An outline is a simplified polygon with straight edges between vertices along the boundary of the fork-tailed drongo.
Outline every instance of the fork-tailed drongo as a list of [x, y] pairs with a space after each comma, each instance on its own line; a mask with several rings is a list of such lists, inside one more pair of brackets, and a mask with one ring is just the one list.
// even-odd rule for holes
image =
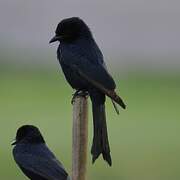
[[63, 20], [59, 23], [55, 32], [55, 36], [51, 39], [50, 43], [57, 41], [61, 42], [57, 51], [57, 56], [63, 71], [66, 79], [73, 89], [76, 89], [76, 96], [80, 92], [85, 92], [89, 94], [92, 102], [94, 132], [92, 148], [91, 149], [92, 159], [93, 163], [102, 153], [103, 158], [111, 165], [112, 163], [108, 138], [106, 121], [105, 108], [105, 95], [109, 96], [112, 100], [114, 106], [116, 107], [114, 102], [115, 102], [125, 109], [125, 105], [122, 99], [116, 94], [115, 90], [116, 86], [114, 81], [110, 74], [108, 73], [107, 68], [104, 62], [102, 53], [99, 48], [94, 39], [90, 30], [83, 20], [77, 17], [71, 17]]
[[24, 173], [24, 174], [32, 180], [69, 180], [69, 177], [63, 166], [60, 161], [57, 160], [55, 156], [49, 149], [46, 145], [44, 139], [41, 134], [38, 128], [34, 126], [30, 125], [24, 125], [18, 129], [15, 142], [11, 145], [16, 145], [13, 149], [13, 155], [16, 162], [20, 168]]

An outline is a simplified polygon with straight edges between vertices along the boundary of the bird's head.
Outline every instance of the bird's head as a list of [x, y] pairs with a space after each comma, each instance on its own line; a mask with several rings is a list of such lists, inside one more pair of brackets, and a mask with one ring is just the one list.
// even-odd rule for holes
[[84, 22], [83, 20], [77, 17], [71, 17], [73, 18], [68, 18], [61, 21], [58, 25], [55, 32], [55, 36], [51, 39], [49, 43], [55, 42], [56, 41], [60, 41], [60, 42], [64, 41], [67, 42], [71, 42], [81, 37], [92, 38], [92, 35], [89, 28], [88, 27]]
[[14, 145], [15, 145], [19, 143], [33, 143], [31, 144], [45, 143], [45, 142], [38, 128], [32, 125], [25, 125], [21, 127], [17, 130], [15, 141], [11, 144]]

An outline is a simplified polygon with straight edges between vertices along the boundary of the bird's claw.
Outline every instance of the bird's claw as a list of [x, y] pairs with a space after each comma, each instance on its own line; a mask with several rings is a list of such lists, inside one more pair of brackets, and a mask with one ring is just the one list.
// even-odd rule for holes
[[77, 90], [73, 95], [72, 93], [73, 96], [71, 102], [71, 104], [73, 104], [75, 100], [75, 98], [79, 96], [80, 97], [85, 97], [85, 98], [89, 95], [87, 91]]

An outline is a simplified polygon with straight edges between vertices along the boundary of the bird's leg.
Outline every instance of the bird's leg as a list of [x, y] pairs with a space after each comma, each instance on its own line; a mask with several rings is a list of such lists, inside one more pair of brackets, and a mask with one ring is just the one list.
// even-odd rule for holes
[[89, 95], [87, 91], [79, 90], [77, 90], [73, 95], [71, 102], [71, 104], [73, 104], [75, 99], [77, 96], [86, 97]]
[[76, 90], [76, 91], [73, 95], [72, 93], [72, 97], [71, 104], [73, 104], [76, 97], [77, 95], [78, 97], [78, 92], [79, 94], [80, 90]]

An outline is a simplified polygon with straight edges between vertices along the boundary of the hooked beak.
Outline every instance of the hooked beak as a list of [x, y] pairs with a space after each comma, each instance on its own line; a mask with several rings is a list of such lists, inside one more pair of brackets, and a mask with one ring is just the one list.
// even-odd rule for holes
[[62, 39], [62, 36], [57, 36], [56, 35], [48, 42], [50, 43], [54, 43], [52, 42], [58, 41]]
[[17, 144], [17, 141], [14, 139], [11, 144], [12, 146]]

